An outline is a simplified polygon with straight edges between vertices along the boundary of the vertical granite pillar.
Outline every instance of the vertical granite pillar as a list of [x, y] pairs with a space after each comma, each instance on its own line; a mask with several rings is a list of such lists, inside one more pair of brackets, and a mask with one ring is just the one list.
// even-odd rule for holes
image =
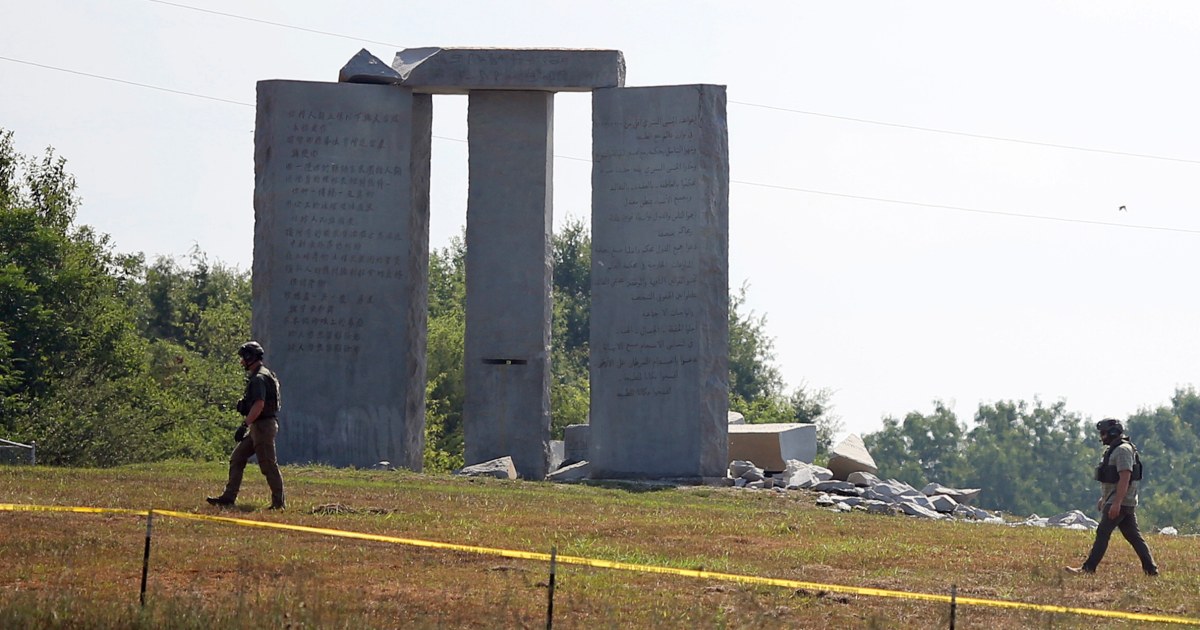
[[541, 480], [547, 474], [550, 419], [550, 362], [553, 93], [545, 91], [506, 91], [472, 90], [468, 97], [469, 186], [466, 231], [466, 308], [464, 438], [467, 465], [510, 455], [521, 478]]
[[428, 202], [431, 101], [428, 95], [414, 96], [411, 89], [388, 85], [283, 81], [259, 82], [255, 139], [255, 214], [252, 335], [266, 347], [266, 363], [281, 376], [283, 406], [277, 445], [280, 461], [366, 467], [383, 460], [418, 471], [423, 463], [428, 244]]
[[590, 337], [591, 426], [590, 458], [593, 478], [699, 478], [724, 476], [727, 465], [728, 327], [728, 151], [725, 88], [714, 84], [658, 87], [598, 89], [593, 94], [592, 261], [592, 305]]

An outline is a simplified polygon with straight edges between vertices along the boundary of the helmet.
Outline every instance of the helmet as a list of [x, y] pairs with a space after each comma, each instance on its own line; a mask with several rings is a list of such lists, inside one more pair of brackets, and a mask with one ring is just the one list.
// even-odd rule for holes
[[1111, 418], [1106, 418], [1096, 423], [1096, 429], [1107, 437], [1118, 437], [1124, 433], [1124, 428], [1123, 423], [1119, 420]]
[[265, 353], [263, 348], [257, 341], [250, 341], [241, 345], [236, 353], [244, 360], [261, 360]]

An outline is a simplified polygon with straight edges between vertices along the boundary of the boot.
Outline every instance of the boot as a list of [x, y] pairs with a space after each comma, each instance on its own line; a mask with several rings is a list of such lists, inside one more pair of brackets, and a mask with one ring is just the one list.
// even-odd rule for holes
[[206, 501], [211, 505], [216, 506], [231, 506], [235, 504], [235, 499], [226, 497], [222, 495], [223, 496], [211, 497], [206, 497]]

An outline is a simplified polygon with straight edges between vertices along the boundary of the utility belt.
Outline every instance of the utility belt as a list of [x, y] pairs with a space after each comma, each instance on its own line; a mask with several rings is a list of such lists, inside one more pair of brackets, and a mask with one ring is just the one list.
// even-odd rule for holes
[[[273, 403], [268, 400], [265, 404], [260, 416], [266, 418], [276, 418], [278, 411], [277, 403]], [[252, 405], [244, 398], [238, 401], [236, 405], [236, 409], [238, 413], [244, 416], [249, 412]]]

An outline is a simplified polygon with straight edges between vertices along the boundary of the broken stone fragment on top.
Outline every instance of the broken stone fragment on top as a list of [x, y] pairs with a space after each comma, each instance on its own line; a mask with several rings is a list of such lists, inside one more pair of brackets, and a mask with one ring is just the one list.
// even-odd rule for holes
[[511, 456], [505, 456], [503, 457], [465, 467], [455, 472], [456, 475], [469, 476], [485, 476], [513, 480], [517, 479], [517, 472]]
[[625, 63], [622, 51], [593, 49], [444, 48], [438, 47], [407, 48], [396, 54], [392, 67], [401, 76], [403, 85], [413, 88], [415, 92], [434, 94], [463, 94], [473, 90], [577, 91], [585, 92], [598, 88], [624, 87]]
[[380, 59], [376, 57], [364, 48], [350, 59], [344, 67], [339, 71], [338, 82], [345, 83], [388, 84], [400, 84], [402, 80], [400, 74]]
[[839, 444], [830, 451], [828, 467], [833, 472], [833, 478], [839, 480], [846, 480], [851, 472], [867, 472], [873, 475], [878, 472], [876, 464], [866, 448], [861, 438], [855, 434], [850, 434]]

